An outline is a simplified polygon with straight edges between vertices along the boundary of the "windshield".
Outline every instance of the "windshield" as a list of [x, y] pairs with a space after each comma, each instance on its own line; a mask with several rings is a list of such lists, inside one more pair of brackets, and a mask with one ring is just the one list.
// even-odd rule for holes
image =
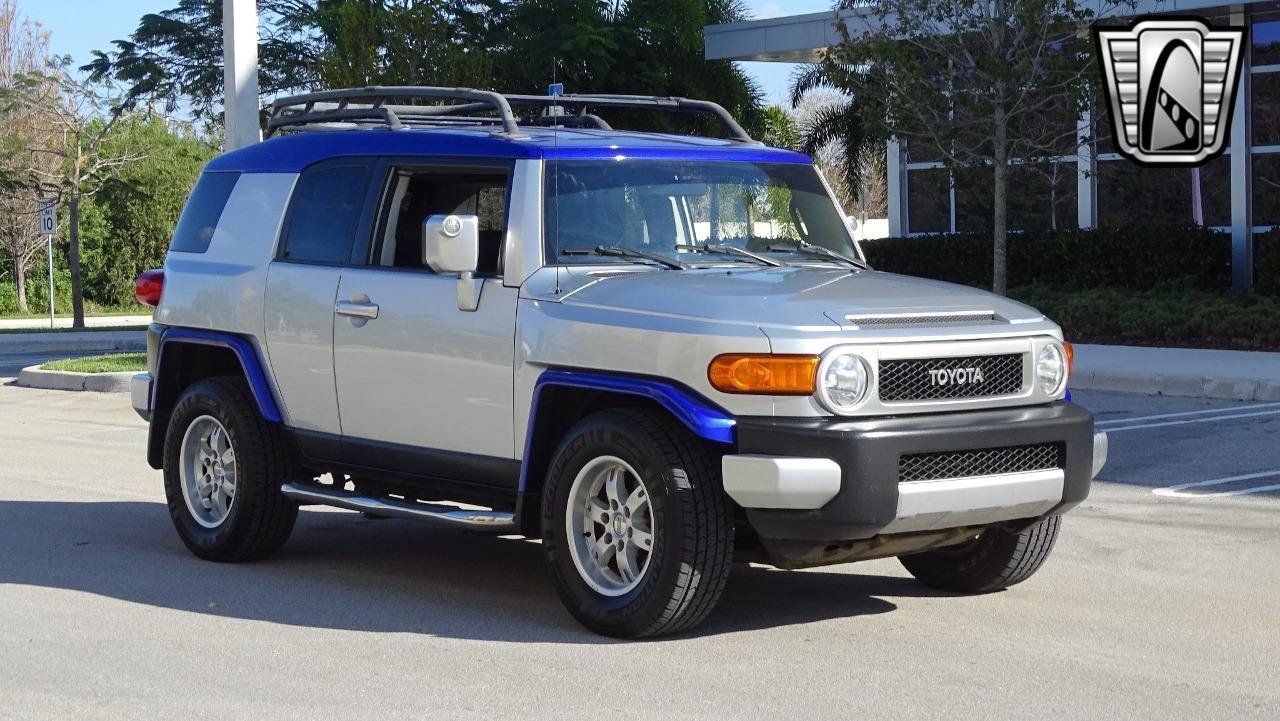
[[545, 217], [547, 264], [645, 262], [634, 255], [614, 252], [606, 255], [589, 251], [605, 245], [655, 255], [683, 263], [749, 263], [751, 259], [730, 253], [698, 253], [698, 246], [731, 246], [790, 262], [823, 262], [796, 247], [808, 242], [843, 255], [860, 259], [838, 210], [814, 168], [806, 164], [631, 159], [616, 161], [561, 160], [547, 165]]

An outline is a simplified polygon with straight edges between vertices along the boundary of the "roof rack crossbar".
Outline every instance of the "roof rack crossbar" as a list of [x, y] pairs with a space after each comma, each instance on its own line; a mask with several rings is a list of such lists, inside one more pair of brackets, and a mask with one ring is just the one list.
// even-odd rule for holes
[[[357, 111], [366, 113], [370, 110], [381, 112], [388, 125], [394, 129], [400, 127], [396, 111], [414, 107], [414, 112], [425, 114], [447, 114], [460, 111], [465, 104], [468, 112], [478, 109], [491, 108], [498, 114], [504, 128], [504, 133], [510, 137], [523, 137], [508, 101], [498, 93], [467, 88], [396, 86], [367, 86], [369, 87], [323, 91], [281, 98], [272, 103], [267, 134], [269, 138], [279, 127], [331, 122], [344, 113], [351, 112], [349, 105], [352, 100], [368, 99], [373, 104]], [[435, 100], [459, 100], [472, 102], [453, 106], [386, 106], [387, 98], [415, 98]], [[317, 103], [335, 103], [339, 106], [335, 109], [319, 109]]]
[[[403, 128], [410, 117], [418, 127], [428, 119], [445, 122], [461, 120], [488, 125], [502, 123], [504, 135], [514, 138], [525, 137], [511, 106], [550, 108], [560, 106], [577, 110], [577, 116], [544, 116], [526, 124], [545, 125], [554, 123], [552, 118], [574, 117], [581, 128], [588, 125], [604, 130], [612, 129], [606, 121], [589, 112], [589, 108], [650, 108], [673, 112], [707, 114], [716, 118], [731, 139], [759, 145], [725, 108], [714, 102], [675, 97], [610, 94], [576, 94], [552, 96], [524, 95], [506, 95], [468, 88], [397, 86], [370, 86], [366, 87], [317, 92], [281, 98], [271, 104], [266, 137], [271, 137], [279, 128], [360, 120], [381, 121], [393, 130]], [[387, 103], [392, 98], [466, 101], [442, 105], [403, 105]], [[497, 118], [475, 118], [469, 114], [487, 110], [495, 111]]]

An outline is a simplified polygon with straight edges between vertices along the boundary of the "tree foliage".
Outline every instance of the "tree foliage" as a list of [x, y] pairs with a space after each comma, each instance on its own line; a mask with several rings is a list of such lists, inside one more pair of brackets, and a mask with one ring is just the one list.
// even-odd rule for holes
[[[701, 97], [722, 103], [750, 126], [758, 121], [760, 92], [737, 66], [727, 61], [709, 62], [703, 58], [703, 25], [741, 20], [747, 16], [740, 0], [326, 0], [260, 0], [259, 85], [264, 99], [299, 90], [382, 85], [467, 86], [511, 92], [542, 93], [553, 80], [564, 82], [571, 92], [603, 92]], [[130, 38], [115, 41], [111, 51], [98, 51], [84, 68], [96, 80], [111, 78], [125, 85], [125, 107], [156, 103], [175, 109], [187, 100], [196, 114], [208, 120], [217, 117], [223, 92], [221, 0], [179, 0], [174, 8], [144, 17]], [[670, 117], [643, 118], [640, 124], [660, 130], [672, 125]]]
[[[1131, 0], [1088, 4], [1070, 0], [881, 0], [862, 12], [866, 30], [841, 23], [842, 42], [831, 50], [823, 65], [860, 104], [862, 119], [881, 133], [905, 140], [914, 157], [938, 158], [952, 171], [981, 165], [992, 167], [993, 289], [1003, 294], [1007, 285], [1006, 241], [1008, 169], [1014, 159], [1039, 160], [1072, 153], [1078, 142], [1076, 119], [1090, 101], [1096, 68], [1086, 30], [1098, 13], [1111, 11]], [[841, 6], [866, 4], [847, 0]]]
[[117, 307], [133, 301], [133, 280], [141, 271], [162, 265], [176, 221], [203, 166], [217, 151], [205, 140], [158, 117], [139, 113], [126, 116], [106, 139], [103, 152], [109, 156], [132, 154], [139, 158], [122, 168], [116, 177], [81, 206], [82, 263], [86, 298], [106, 307]]

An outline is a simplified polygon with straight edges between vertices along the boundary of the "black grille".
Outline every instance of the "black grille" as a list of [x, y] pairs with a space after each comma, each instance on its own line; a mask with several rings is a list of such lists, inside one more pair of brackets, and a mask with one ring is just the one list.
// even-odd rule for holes
[[977, 398], [1017, 394], [1021, 389], [1023, 384], [1023, 359], [1021, 354], [994, 355], [925, 359], [888, 360], [880, 362], [879, 397], [885, 402]]
[[899, 482], [906, 482], [993, 475], [1062, 468], [1064, 451], [1061, 443], [1049, 443], [1010, 447], [904, 455], [899, 458]]

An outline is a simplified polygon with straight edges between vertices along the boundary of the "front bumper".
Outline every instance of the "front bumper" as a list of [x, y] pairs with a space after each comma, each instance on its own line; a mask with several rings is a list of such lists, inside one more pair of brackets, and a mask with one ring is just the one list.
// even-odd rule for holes
[[[737, 429], [738, 454], [724, 457], [725, 490], [745, 507], [748, 521], [762, 538], [815, 541], [838, 541], [870, 538], [874, 536], [977, 525], [1062, 513], [1087, 498], [1091, 481], [1105, 460], [1105, 436], [1095, 440], [1092, 415], [1076, 405], [1061, 402], [1031, 407], [851, 420], [763, 418], [738, 418]], [[1015, 473], [899, 483], [899, 458], [911, 454], [998, 448], [1060, 442], [1063, 446], [1061, 468]], [[795, 504], [786, 468], [796, 459], [827, 459], [832, 465], [806, 464], [802, 485], [806, 502]]]

